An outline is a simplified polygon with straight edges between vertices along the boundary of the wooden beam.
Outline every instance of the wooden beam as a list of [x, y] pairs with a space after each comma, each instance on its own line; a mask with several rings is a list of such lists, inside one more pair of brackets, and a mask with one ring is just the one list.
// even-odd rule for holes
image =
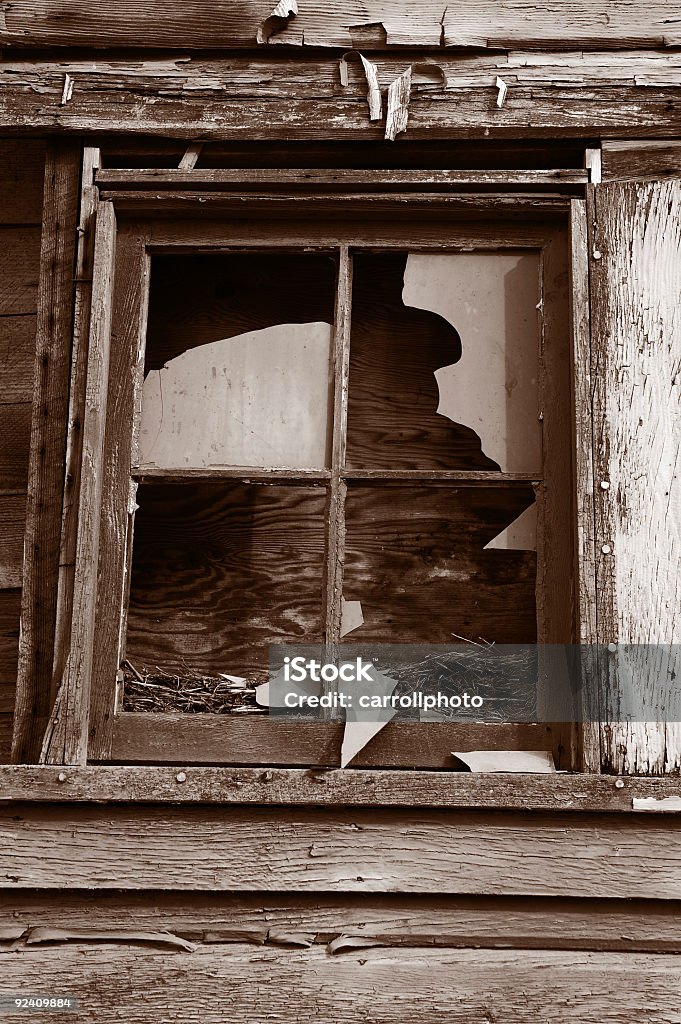
[[97, 185], [103, 189], [125, 189], [160, 188], [225, 189], [236, 186], [256, 189], [287, 188], [384, 190], [414, 188], [420, 190], [471, 187], [509, 188], [513, 186], [524, 185], [535, 187], [577, 186], [588, 183], [589, 175], [587, 171], [570, 169], [532, 170], [493, 170], [485, 171], [465, 170], [361, 170], [237, 168], [191, 171], [158, 168], [149, 170], [121, 169], [101, 170], [97, 175]]
[[96, 639], [94, 631], [98, 574], [99, 530], [102, 497], [102, 464], [106, 416], [116, 220], [111, 204], [101, 204], [98, 213], [93, 268], [92, 304], [90, 324], [82, 447], [83, 466], [79, 499], [76, 562], [69, 650], [52, 719], [43, 741], [42, 758], [49, 763], [68, 764], [85, 763], [87, 752], [91, 674]]
[[[50, 132], [108, 133], [194, 140], [260, 141], [357, 141], [382, 143], [384, 124], [368, 120], [364, 81], [353, 67], [348, 88], [341, 89], [336, 58], [304, 60], [292, 55], [285, 63], [263, 54], [219, 60], [188, 59], [186, 55], [134, 63], [107, 59], [5, 62], [0, 67], [0, 128]], [[395, 151], [408, 140], [483, 139], [674, 137], [681, 133], [681, 113], [677, 100], [681, 53], [646, 50], [629, 53], [516, 52], [472, 57], [453, 56], [443, 51], [436, 56], [446, 85], [413, 86], [407, 128], [394, 145]], [[410, 65], [404, 57], [388, 56], [378, 61], [380, 85], [384, 89]], [[510, 83], [508, 98], [502, 109], [496, 106], [496, 76]], [[72, 97], [66, 104], [61, 103], [65, 73], [75, 82]]]
[[83, 426], [86, 402], [86, 384], [90, 322], [96, 210], [98, 203], [98, 192], [93, 181], [95, 169], [99, 166], [99, 150], [92, 147], [83, 147], [79, 212], [75, 289], [73, 335], [70, 376], [66, 464], [61, 529], [58, 589], [54, 655], [51, 685], [53, 702], [63, 676], [70, 647], [78, 524], [78, 507], [80, 491]]
[[681, 899], [681, 819], [669, 815], [662, 823], [656, 815], [621, 816], [585, 814], [523, 814], [516, 811], [459, 811], [363, 808], [183, 806], [168, 814], [167, 807], [18, 804], [0, 806], [0, 848], [4, 849], [0, 888], [87, 889], [160, 889], [280, 892], [384, 892], [618, 898]]
[[[447, 193], [398, 192], [394, 193], [298, 193], [287, 191], [276, 193], [213, 192], [164, 190], [113, 191], [103, 190], [100, 197], [104, 200], [113, 202], [117, 210], [140, 217], [172, 217], [178, 234], [177, 217], [258, 217], [295, 219], [302, 218], [331, 221], [335, 218], [347, 224], [347, 219], [361, 211], [364, 221], [390, 217], [414, 221], [440, 221], [442, 217], [463, 219], [505, 217], [515, 219], [565, 214], [569, 207], [569, 198], [551, 193]], [[440, 235], [440, 248], [446, 248], [448, 242]], [[222, 249], [226, 248], [222, 232]]]
[[[134, 763], [218, 764], [225, 763], [248, 765], [335, 767], [339, 764], [343, 724], [339, 722], [287, 722], [265, 715], [192, 715], [125, 712], [112, 717], [109, 711], [110, 727], [109, 745], [91, 749], [90, 757], [94, 760]], [[393, 723], [389, 724], [355, 760], [357, 767], [449, 768], [453, 763], [450, 751], [457, 749], [497, 749], [554, 750], [557, 765], [561, 767], [553, 731], [548, 725], [521, 724], [436, 723], [425, 729], [423, 723]]]
[[99, 766], [81, 767], [33, 766], [0, 766], [0, 802], [8, 804], [19, 801], [73, 803], [162, 803], [324, 805], [510, 809], [538, 812], [595, 813], [633, 813], [633, 799], [654, 798], [661, 813], [666, 814], [664, 799], [681, 793], [681, 783], [675, 778], [616, 778], [605, 776], [559, 774], [547, 776], [486, 775], [449, 771], [385, 771], [354, 769], [322, 771], [307, 769], [183, 767]]
[[36, 760], [51, 707], [50, 680], [54, 644], [59, 556], [59, 528], [64, 477], [67, 411], [74, 301], [73, 287], [80, 166], [80, 145], [73, 140], [56, 140], [48, 145], [45, 170], [44, 211], [41, 247], [34, 390], [26, 520], [22, 622], [12, 757], [20, 762]]
[[662, 141], [656, 140], [623, 140], [619, 142], [605, 142], [602, 147], [603, 181], [630, 181], [653, 178], [681, 177], [681, 141], [673, 140]]
[[[372, 49], [408, 46], [440, 50], [444, 47], [468, 48], [555, 47], [567, 50], [630, 49], [673, 46], [681, 42], [678, 25], [670, 17], [669, 0], [652, 0], [645, 8], [633, 7], [624, 0], [560, 0], [549, 7], [536, 2], [502, 6], [491, 0], [469, 0], [443, 13], [441, 0], [423, 0], [416, 6], [378, 1], [342, 0], [331, 5], [301, 5], [298, 14], [265, 40], [270, 45], [350, 48], [369, 45]], [[227, 0], [218, 0], [212, 5], [210, 18], [198, 17], [196, 5], [188, 7], [180, 0], [157, 0], [152, 11], [141, 1], [122, 8], [113, 0], [88, 0], [78, 6], [77, 17], [64, 18], [55, 0], [14, 0], [0, 30], [0, 44], [6, 47], [44, 47], [57, 46], [137, 49], [174, 47], [214, 49], [255, 48], [259, 32], [273, 5], [247, 0], [236, 5]]]

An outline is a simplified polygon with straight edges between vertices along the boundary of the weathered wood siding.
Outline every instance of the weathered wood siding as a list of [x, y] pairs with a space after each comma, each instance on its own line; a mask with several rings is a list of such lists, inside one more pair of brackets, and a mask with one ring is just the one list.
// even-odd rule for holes
[[0, 139], [0, 348], [0, 569], [0, 762], [8, 762], [16, 673], [28, 461], [34, 362], [45, 146], [40, 140]]
[[[0, 65], [0, 127], [35, 131], [107, 132], [193, 139], [381, 141], [385, 134], [384, 120], [370, 121], [365, 77], [358, 62], [348, 62], [348, 86], [341, 85], [338, 53], [308, 58], [298, 50], [283, 59], [280, 51], [222, 58], [188, 54], [184, 36], [175, 43], [181, 52], [160, 56], [150, 51], [139, 61], [95, 54], [89, 59], [63, 58], [21, 60], [16, 52]], [[428, 59], [428, 71], [414, 71], [407, 129], [396, 140], [515, 138], [665, 137], [681, 134], [681, 106], [678, 102], [681, 54], [676, 50], [530, 52], [518, 46], [509, 52], [474, 56], [444, 50], [406, 57], [395, 51], [375, 58], [379, 87], [385, 98], [390, 84], [412, 64]], [[497, 75], [509, 86], [503, 107], [497, 106]]]
[[[300, 949], [251, 946], [247, 944], [203, 944], [192, 952], [159, 950], [106, 943], [88, 944], [76, 942], [66, 947], [29, 947], [19, 955], [3, 956], [3, 984], [8, 991], [64, 992], [80, 999], [77, 1020], [99, 1024], [122, 1024], [129, 1021], [200, 1022], [204, 1024], [258, 1024], [275, 1019], [283, 1024], [348, 1024], [360, 1018], [367, 1024], [404, 1024], [407, 1020], [427, 1024], [468, 1024], [472, 1021], [506, 1020], [521, 1024], [560, 1020], [562, 1024], [678, 1024], [679, 1017], [670, 994], [681, 982], [681, 961], [675, 955], [512, 950], [393, 948], [353, 950], [334, 957], [318, 946]], [[31, 1020], [50, 1023], [55, 1013], [31, 1013]]]
[[60, 46], [88, 46], [130, 48], [170, 47], [179, 45], [186, 48], [251, 48], [258, 43], [351, 48], [358, 45], [447, 47], [496, 48], [522, 45], [542, 49], [552, 46], [567, 49], [666, 47], [681, 44], [681, 29], [667, 0], [654, 0], [642, 7], [623, 0], [553, 0], [548, 4], [515, 0], [501, 5], [493, 0], [469, 0], [448, 8], [441, 0], [417, 0], [408, 4], [391, 0], [337, 0], [331, 3], [309, 0], [300, 3], [297, 17], [276, 19], [274, 24], [264, 25], [276, 5], [273, 0], [216, 0], [208, 18], [203, 0], [157, 0], [152, 7], [140, 0], [122, 6], [114, 0], [86, 0], [75, 7], [60, 0], [15, 0], [5, 6], [0, 32], [0, 44], [13, 47]]
[[[606, 727], [602, 731], [602, 759], [607, 769], [634, 774], [677, 772], [681, 766], [678, 724], [661, 721], [665, 709], [675, 709], [678, 683], [681, 628], [681, 480], [678, 469], [681, 450], [681, 180], [657, 182], [601, 185], [593, 189], [591, 235], [592, 343], [597, 625], [600, 644], [610, 646], [600, 702]], [[633, 714], [631, 723], [620, 723], [618, 693], [626, 699], [634, 692], [640, 693], [641, 715]]]

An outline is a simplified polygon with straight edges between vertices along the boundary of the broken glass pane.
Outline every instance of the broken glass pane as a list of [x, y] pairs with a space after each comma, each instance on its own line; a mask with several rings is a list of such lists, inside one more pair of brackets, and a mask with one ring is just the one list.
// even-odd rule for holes
[[332, 385], [330, 374], [336, 262], [326, 255], [240, 254], [206, 256], [160, 256], [153, 261], [146, 363], [139, 429], [139, 465], [178, 470], [223, 467], [317, 469], [327, 466], [331, 432]]
[[541, 433], [539, 387], [539, 263], [537, 253], [480, 252], [447, 254], [363, 253], [354, 257], [348, 445], [348, 466], [359, 469], [380, 468], [490, 470], [537, 475], [541, 474]]

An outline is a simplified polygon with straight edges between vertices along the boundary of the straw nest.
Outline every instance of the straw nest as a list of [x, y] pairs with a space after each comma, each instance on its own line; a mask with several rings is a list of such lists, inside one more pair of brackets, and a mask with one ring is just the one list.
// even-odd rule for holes
[[231, 714], [267, 714], [266, 710], [256, 705], [255, 690], [257, 682], [249, 680], [236, 681], [223, 675], [213, 676], [190, 674], [175, 674], [163, 671], [158, 665], [155, 672], [140, 672], [127, 661], [124, 665], [124, 686], [123, 711], [164, 713], [165, 712]]

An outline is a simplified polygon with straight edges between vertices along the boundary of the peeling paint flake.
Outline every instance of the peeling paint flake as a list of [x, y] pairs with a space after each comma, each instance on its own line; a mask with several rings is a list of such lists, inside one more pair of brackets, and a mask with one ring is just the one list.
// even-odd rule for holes
[[452, 756], [463, 762], [473, 773], [506, 773], [529, 774], [552, 774], [556, 771], [552, 753], [548, 751], [523, 751], [515, 750], [505, 751], [499, 750], [479, 751], [452, 752]]
[[167, 945], [190, 952], [196, 949], [196, 945], [169, 932], [150, 932], [115, 929], [87, 929], [67, 930], [54, 927], [35, 927], [30, 930], [26, 938], [27, 945], [46, 943], [75, 941], [82, 942], [95, 941], [110, 942], [137, 942], [153, 944]]
[[444, 69], [438, 64], [430, 62], [412, 64], [412, 85], [436, 85], [446, 89], [447, 83], [447, 78]]
[[280, 0], [271, 13], [261, 24], [257, 30], [256, 41], [260, 45], [269, 43], [272, 36], [284, 30], [288, 25], [290, 20], [298, 15], [298, 9], [297, 0]]
[[397, 135], [405, 131], [407, 127], [412, 78], [412, 67], [410, 66], [391, 83], [388, 92], [388, 106], [386, 119], [385, 140], [394, 141]]
[[72, 98], [74, 86], [74, 79], [67, 73], [65, 73], [62, 94], [60, 104], [62, 106], [66, 105]]
[[341, 629], [340, 636], [343, 637], [364, 624], [364, 619], [362, 609], [361, 602], [355, 600], [349, 601], [342, 597]]
[[357, 936], [342, 934], [331, 941], [327, 947], [327, 952], [332, 955], [337, 955], [346, 952], [355, 951], [359, 949], [370, 948], [383, 945], [380, 939], [368, 936]]
[[634, 811], [659, 813], [676, 812], [681, 812], [681, 796], [667, 796], [669, 797], [658, 798], [654, 797], [638, 798], [634, 797], [632, 803], [632, 807]]
[[380, 120], [382, 115], [382, 101], [377, 74], [377, 67], [356, 50], [346, 52], [341, 58], [339, 65], [340, 82], [342, 87], [347, 87], [349, 82], [348, 69], [348, 58], [358, 58], [362, 65], [364, 71], [367, 87], [367, 99], [370, 121]]
[[298, 948], [308, 948], [312, 946], [316, 937], [316, 933], [292, 932], [279, 931], [269, 930], [266, 942], [271, 945]]
[[[389, 722], [396, 713], [396, 709], [382, 706], [377, 708], [358, 708], [360, 694], [358, 692], [352, 705], [346, 709], [346, 721], [341, 751], [341, 767], [345, 768]], [[361, 696], [387, 698], [391, 696], [397, 684], [396, 680], [384, 675], [372, 666], [371, 671], [372, 679], [370, 684], [363, 684]], [[357, 720], [358, 711], [362, 720]]]

